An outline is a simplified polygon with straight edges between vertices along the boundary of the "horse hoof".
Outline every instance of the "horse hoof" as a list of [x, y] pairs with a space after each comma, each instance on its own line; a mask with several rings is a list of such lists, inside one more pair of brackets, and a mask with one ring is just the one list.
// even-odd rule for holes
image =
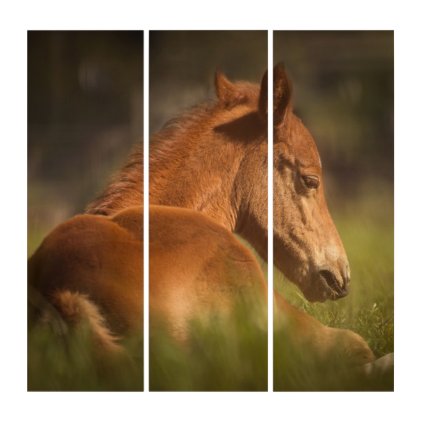
[[387, 374], [392, 373], [394, 369], [394, 353], [390, 353], [372, 362], [368, 363], [364, 365], [364, 371], [367, 376], [371, 377], [375, 377], [383, 376]]

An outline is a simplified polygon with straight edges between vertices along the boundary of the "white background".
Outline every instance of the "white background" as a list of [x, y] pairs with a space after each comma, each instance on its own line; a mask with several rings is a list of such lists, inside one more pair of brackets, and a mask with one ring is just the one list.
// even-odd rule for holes
[[[0, 171], [0, 213], [1, 276], [0, 281], [0, 421], [58, 421], [175, 420], [226, 421], [275, 419], [325, 421], [373, 421], [421, 420], [421, 329], [422, 277], [420, 265], [421, 238], [422, 130], [421, 83], [422, 79], [420, 13], [416, 1], [322, 1], [263, 1], [231, 3], [227, 0], [199, 1], [102, 1], [74, 0], [68, 3], [57, 1], [7, 2], [3, 0], [0, 7]], [[395, 382], [395, 393], [26, 393], [26, 183], [27, 154], [26, 111], [26, 33], [28, 29], [328, 29], [395, 29]], [[373, 250], [373, 259], [377, 260], [377, 251]]]

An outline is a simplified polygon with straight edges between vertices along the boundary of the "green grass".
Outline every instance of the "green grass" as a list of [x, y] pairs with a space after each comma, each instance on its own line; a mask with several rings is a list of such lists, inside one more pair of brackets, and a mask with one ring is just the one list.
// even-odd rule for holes
[[99, 354], [98, 349], [92, 343], [92, 338], [88, 329], [82, 325], [75, 329], [62, 332], [49, 324], [43, 323], [38, 323], [31, 328], [28, 334], [28, 391], [143, 391], [143, 345], [141, 336], [134, 336], [122, 342], [128, 352], [125, 356], [112, 358]]
[[266, 308], [260, 304], [260, 310], [256, 309], [256, 298], [245, 298], [239, 302], [232, 313], [226, 317], [215, 313], [205, 321], [192, 321], [189, 341], [181, 343], [172, 338], [162, 326], [152, 328], [150, 335], [150, 391], [267, 391], [267, 342], [266, 315], [261, 312]]

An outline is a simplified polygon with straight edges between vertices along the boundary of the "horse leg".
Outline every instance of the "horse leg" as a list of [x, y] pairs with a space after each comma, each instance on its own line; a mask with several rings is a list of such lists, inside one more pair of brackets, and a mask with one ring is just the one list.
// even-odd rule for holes
[[[291, 347], [295, 350], [302, 350], [319, 362], [334, 362], [344, 367], [358, 367], [373, 361], [375, 358], [372, 351], [366, 342], [362, 337], [350, 330], [327, 327], [311, 316], [297, 309], [290, 304], [278, 293], [274, 291], [275, 309], [275, 329], [280, 332], [285, 342], [286, 347]], [[285, 355], [292, 352], [283, 348], [281, 353]]]

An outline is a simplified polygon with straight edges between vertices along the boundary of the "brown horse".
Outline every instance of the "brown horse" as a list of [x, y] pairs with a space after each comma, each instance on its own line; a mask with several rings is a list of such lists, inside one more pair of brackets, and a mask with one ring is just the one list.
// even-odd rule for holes
[[[188, 337], [188, 321], [212, 309], [228, 310], [243, 292], [258, 291], [265, 300], [266, 285], [263, 273], [254, 255], [234, 237], [236, 233], [248, 241], [263, 259], [267, 259], [267, 83], [265, 75], [260, 86], [244, 82], [233, 83], [218, 72], [215, 81], [218, 101], [198, 107], [170, 122], [152, 139], [150, 161], [150, 301], [152, 321], [156, 316], [165, 320], [170, 331], [180, 340]], [[79, 310], [92, 321], [93, 332], [101, 343], [117, 348], [115, 337], [141, 328], [141, 276], [142, 186], [142, 153], [138, 149], [102, 195], [87, 208], [88, 215], [78, 216], [60, 226], [49, 235], [30, 260], [30, 284], [51, 300], [66, 319], [73, 319]], [[277, 66], [274, 71], [274, 230], [275, 264], [311, 301], [342, 298], [347, 292], [350, 274], [345, 251], [328, 211], [324, 198], [320, 159], [313, 138], [303, 124], [292, 112], [290, 84], [282, 66]], [[326, 327], [311, 317], [297, 310], [276, 293], [275, 308], [277, 323], [299, 346], [309, 348], [315, 355], [329, 360], [332, 354], [342, 357], [346, 365], [363, 364], [373, 360], [373, 354], [364, 340], [352, 331]]]

